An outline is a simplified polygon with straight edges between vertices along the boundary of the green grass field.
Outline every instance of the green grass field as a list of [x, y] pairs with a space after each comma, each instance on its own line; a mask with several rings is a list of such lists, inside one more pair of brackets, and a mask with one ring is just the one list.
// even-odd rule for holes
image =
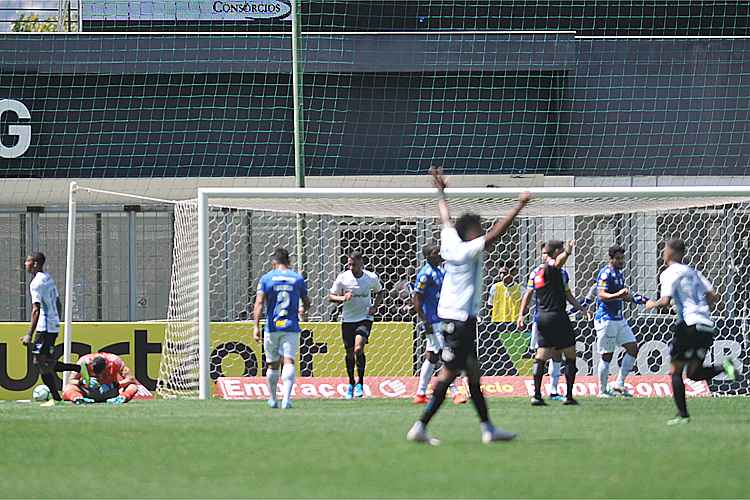
[[72, 497], [95, 498], [130, 497], [385, 497], [418, 497], [695, 498], [741, 498], [750, 495], [747, 467], [750, 462], [750, 398], [690, 399], [693, 421], [687, 426], [667, 427], [664, 422], [675, 413], [670, 399], [584, 400], [579, 408], [556, 405], [532, 409], [524, 399], [490, 399], [490, 410], [496, 424], [521, 433], [515, 442], [481, 445], [476, 417], [471, 404], [459, 407], [447, 403], [432, 423], [430, 431], [444, 442], [437, 448], [405, 442], [405, 433], [420, 411], [407, 400], [299, 401], [291, 411], [271, 410], [262, 402], [139, 401], [120, 407], [40, 407], [36, 404], [0, 403], [0, 497]]

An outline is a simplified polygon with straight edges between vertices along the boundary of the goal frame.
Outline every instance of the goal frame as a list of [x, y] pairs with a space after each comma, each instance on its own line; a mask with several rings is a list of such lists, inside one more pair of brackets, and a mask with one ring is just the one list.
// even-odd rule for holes
[[[256, 197], [266, 198], [299, 199], [334, 196], [340, 199], [386, 198], [399, 199], [436, 199], [437, 190], [432, 188], [223, 188], [210, 187], [197, 189], [198, 231], [198, 275], [199, 383], [198, 399], [209, 399], [212, 395], [209, 369], [210, 344], [209, 253], [209, 212], [212, 199], [244, 199]], [[617, 187], [590, 186], [586, 187], [451, 188], [444, 190], [447, 196], [458, 196], [463, 199], [480, 198], [515, 198], [524, 192], [529, 192], [534, 199], [550, 198], [565, 199], [595, 197], [643, 199], [698, 196], [705, 197], [750, 197], [750, 186], [673, 186]]]

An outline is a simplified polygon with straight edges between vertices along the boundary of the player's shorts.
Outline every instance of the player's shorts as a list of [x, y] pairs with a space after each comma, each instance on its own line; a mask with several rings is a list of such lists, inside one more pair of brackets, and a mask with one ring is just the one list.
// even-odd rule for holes
[[703, 361], [712, 345], [714, 340], [715, 330], [712, 326], [698, 324], [689, 326], [681, 321], [672, 326], [674, 335], [670, 347], [670, 355], [673, 360], [684, 361]]
[[443, 350], [445, 345], [445, 341], [444, 336], [442, 332], [443, 324], [442, 322], [438, 322], [431, 324], [433, 333], [426, 335], [426, 351], [434, 353], [438, 353]]
[[58, 334], [48, 332], [41, 331], [37, 332], [32, 345], [32, 354], [37, 355], [42, 355], [50, 357], [54, 355], [55, 343]]
[[300, 339], [300, 332], [264, 332], [264, 338], [263, 343], [266, 360], [268, 362], [276, 362], [282, 357], [295, 359], [298, 350]]
[[569, 318], [566, 313], [540, 314], [537, 321], [538, 333], [538, 348], [548, 348], [561, 349], [568, 348], [575, 345], [575, 336], [573, 328]]
[[354, 348], [356, 336], [362, 336], [365, 344], [369, 343], [369, 335], [370, 337], [373, 322], [370, 320], [363, 320], [358, 322], [343, 322], [341, 326], [342, 338], [345, 348], [349, 349]]
[[442, 330], [444, 338], [444, 346], [441, 357], [446, 367], [451, 370], [458, 371], [465, 370], [470, 360], [478, 365], [476, 347], [476, 337], [477, 323], [476, 318], [469, 318], [467, 321], [447, 320], [443, 322]]
[[617, 347], [629, 343], [635, 343], [636, 339], [627, 321], [623, 320], [595, 320], [594, 325], [597, 336], [597, 348], [599, 353], [613, 353]]
[[538, 342], [538, 332], [537, 319], [532, 322], [529, 350], [534, 351], [539, 347]]

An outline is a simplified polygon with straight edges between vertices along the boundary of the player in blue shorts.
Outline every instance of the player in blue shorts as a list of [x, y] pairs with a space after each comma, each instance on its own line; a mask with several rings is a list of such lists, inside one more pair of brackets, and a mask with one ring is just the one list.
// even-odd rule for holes
[[[280, 374], [283, 382], [281, 407], [285, 409], [292, 407], [291, 394], [295, 378], [295, 358], [299, 347], [300, 333], [299, 317], [310, 308], [310, 302], [305, 281], [302, 275], [290, 269], [289, 252], [283, 248], [276, 248], [271, 257], [273, 270], [263, 275], [259, 281], [254, 309], [254, 339], [258, 342], [263, 341], [263, 347], [268, 365], [267, 376], [269, 395], [268, 405], [272, 408], [277, 408], [277, 385]], [[266, 304], [266, 317], [265, 328], [261, 332], [260, 321]], [[283, 358], [283, 368], [280, 373], [281, 358]]]

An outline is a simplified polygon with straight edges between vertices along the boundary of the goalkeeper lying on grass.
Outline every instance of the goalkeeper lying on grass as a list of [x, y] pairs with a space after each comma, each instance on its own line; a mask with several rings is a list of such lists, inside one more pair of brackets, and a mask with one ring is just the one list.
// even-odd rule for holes
[[116, 405], [128, 402], [135, 396], [138, 390], [138, 386], [129, 369], [119, 357], [110, 353], [101, 353], [97, 352], [83, 356], [78, 360], [81, 367], [81, 373], [73, 373], [63, 393], [63, 400], [71, 401], [75, 404], [87, 404], [104, 402]]

